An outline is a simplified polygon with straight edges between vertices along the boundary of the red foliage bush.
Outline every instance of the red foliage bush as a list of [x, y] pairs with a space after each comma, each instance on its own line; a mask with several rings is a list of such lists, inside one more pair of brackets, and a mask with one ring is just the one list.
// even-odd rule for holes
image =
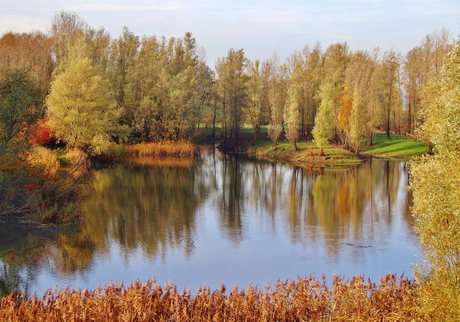
[[52, 140], [52, 135], [50, 130], [46, 122], [46, 118], [44, 118], [39, 120], [36, 124], [31, 127], [31, 135], [29, 141], [31, 144], [36, 145], [44, 145], [51, 142]]

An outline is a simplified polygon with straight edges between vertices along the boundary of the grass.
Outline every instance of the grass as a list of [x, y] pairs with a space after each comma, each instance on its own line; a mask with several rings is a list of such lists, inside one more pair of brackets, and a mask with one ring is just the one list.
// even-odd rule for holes
[[249, 285], [246, 291], [234, 287], [229, 293], [223, 285], [219, 290], [212, 291], [208, 288], [200, 288], [193, 297], [189, 290], [179, 292], [174, 285], [159, 286], [154, 280], [143, 284], [138, 281], [128, 286], [112, 284], [108, 286], [99, 287], [94, 291], [65, 289], [58, 291], [48, 290], [40, 299], [34, 295], [29, 298], [23, 294], [11, 293], [0, 300], [0, 320], [5, 321], [131, 321], [355, 321], [421, 321], [426, 320], [417, 310], [418, 293], [417, 284], [402, 277], [398, 278], [390, 274], [381, 279], [379, 287], [359, 276], [348, 280], [335, 276], [331, 288], [327, 287], [323, 276], [317, 280], [313, 277], [299, 278], [297, 280], [279, 281], [274, 288], [266, 287], [262, 289]]
[[422, 141], [415, 141], [411, 138], [407, 138], [401, 135], [391, 135], [389, 140], [384, 133], [376, 133], [374, 139], [374, 143], [372, 146], [365, 148], [362, 154], [380, 158], [396, 159], [400, 159], [407, 160], [414, 156], [422, 155], [426, 153], [428, 149], [427, 145]]

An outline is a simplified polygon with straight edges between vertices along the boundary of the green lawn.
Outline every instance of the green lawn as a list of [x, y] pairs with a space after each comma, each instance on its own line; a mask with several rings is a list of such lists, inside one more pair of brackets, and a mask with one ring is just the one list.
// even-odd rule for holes
[[377, 133], [374, 138], [373, 145], [364, 149], [361, 154], [380, 158], [397, 159], [402, 159], [407, 160], [414, 156], [422, 155], [426, 153], [428, 149], [427, 145], [422, 141], [416, 141], [412, 138], [406, 138], [400, 135], [391, 135], [389, 140], [384, 133]]

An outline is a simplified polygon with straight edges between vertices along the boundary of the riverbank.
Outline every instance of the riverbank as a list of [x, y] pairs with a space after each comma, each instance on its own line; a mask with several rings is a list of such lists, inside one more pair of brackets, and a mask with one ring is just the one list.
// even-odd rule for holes
[[[295, 163], [305, 167], [320, 168], [330, 167], [337, 168], [347, 168], [357, 166], [369, 158], [377, 158], [408, 161], [414, 157], [427, 153], [428, 149], [427, 145], [422, 141], [416, 141], [412, 138], [393, 134], [388, 139], [384, 133], [375, 133], [373, 143], [371, 146], [364, 145], [362, 149], [358, 155], [346, 150], [343, 146], [330, 145], [323, 149], [324, 155], [322, 155], [320, 150], [313, 141], [301, 141], [297, 143], [297, 151], [292, 144], [284, 140], [280, 142], [279, 141], [275, 147], [275, 143], [269, 140], [268, 135], [262, 131], [258, 136], [257, 140], [254, 143], [254, 133], [251, 129], [247, 128], [240, 133], [239, 145], [232, 146], [232, 149], [239, 153], [244, 153], [262, 159]], [[210, 134], [209, 130], [202, 130], [198, 143], [211, 142]], [[224, 145], [220, 142], [220, 146]]]

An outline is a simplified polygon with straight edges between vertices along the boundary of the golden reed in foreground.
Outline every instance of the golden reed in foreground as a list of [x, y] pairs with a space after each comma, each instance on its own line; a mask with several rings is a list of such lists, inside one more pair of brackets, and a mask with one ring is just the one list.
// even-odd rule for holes
[[277, 283], [274, 288], [259, 289], [250, 285], [246, 291], [240, 291], [235, 286], [228, 294], [223, 286], [220, 290], [212, 291], [208, 288], [200, 288], [194, 296], [188, 291], [178, 292], [175, 285], [161, 286], [152, 280], [143, 285], [138, 281], [129, 286], [112, 284], [109, 286], [99, 287], [94, 291], [65, 289], [58, 292], [48, 290], [41, 299], [13, 293], [1, 299], [0, 306], [0, 321], [7, 321], [396, 321], [425, 320], [417, 312], [417, 284], [402, 277], [398, 279], [389, 274], [380, 281], [379, 287], [359, 276], [347, 281], [340, 277], [334, 277], [331, 290], [326, 286], [324, 276], [318, 280], [312, 277]]

